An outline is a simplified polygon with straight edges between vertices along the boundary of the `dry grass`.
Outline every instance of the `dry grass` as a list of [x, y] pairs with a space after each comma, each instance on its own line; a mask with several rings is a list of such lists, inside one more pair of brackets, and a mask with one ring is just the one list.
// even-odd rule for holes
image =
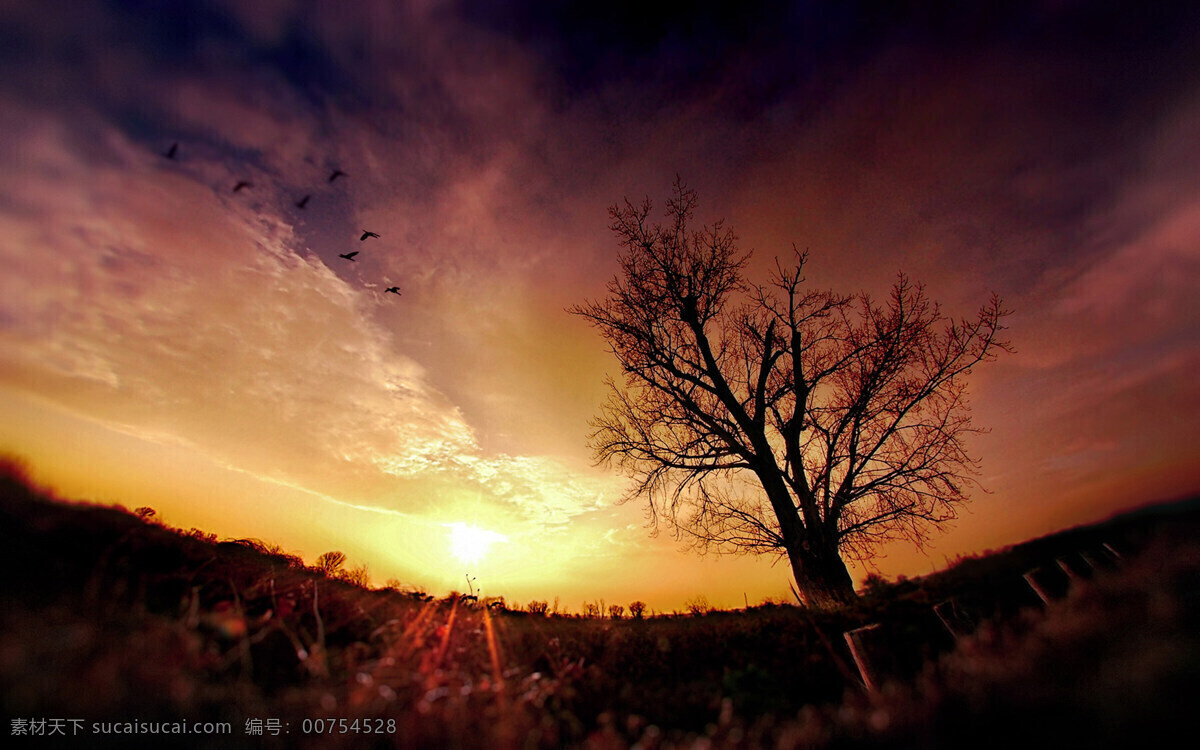
[[[292, 557], [266, 554], [262, 545], [212, 544], [116, 510], [55, 503], [10, 478], [0, 489], [3, 595], [0, 613], [0, 685], [6, 717], [162, 721], [227, 721], [233, 737], [168, 739], [163, 746], [556, 748], [789, 747], [1139, 746], [1184, 722], [1196, 700], [1200, 658], [1200, 549], [1186, 532], [1145, 535], [1142, 553], [1121, 569], [1097, 577], [1048, 609], [1026, 609], [989, 620], [951, 651], [947, 633], [931, 641], [929, 602], [948, 593], [947, 584], [886, 589], [852, 610], [814, 615], [786, 605], [675, 618], [582, 619], [494, 611], [460, 599], [430, 601], [391, 590], [369, 591], [305, 567]], [[870, 621], [884, 621], [912, 648], [902, 678], [869, 695], [853, 678], [840, 633]], [[304, 733], [305, 720], [333, 718], [390, 732]], [[246, 736], [247, 719], [278, 719], [288, 735]]]

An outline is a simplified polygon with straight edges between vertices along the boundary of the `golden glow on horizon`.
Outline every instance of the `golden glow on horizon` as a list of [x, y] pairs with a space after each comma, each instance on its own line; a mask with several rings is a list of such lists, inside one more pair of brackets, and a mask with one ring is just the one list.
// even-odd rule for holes
[[450, 549], [455, 558], [461, 563], [474, 565], [479, 563], [487, 553], [490, 546], [496, 542], [508, 542], [507, 537], [498, 533], [462, 523], [449, 524], [449, 539]]
[[[250, 91], [200, 65], [183, 86], [156, 75], [139, 83], [166, 134], [155, 144], [150, 120], [137, 135], [99, 109], [79, 120], [72, 96], [26, 102], [16, 93], [46, 71], [31, 65], [0, 98], [7, 145], [0, 152], [0, 369], [0, 453], [26, 459], [38, 481], [73, 499], [155, 508], [162, 524], [280, 545], [308, 562], [337, 549], [377, 583], [393, 579], [440, 596], [470, 580], [510, 602], [561, 598], [563, 610], [599, 599], [669, 611], [700, 595], [719, 608], [789, 596], [789, 569], [771, 557], [698, 557], [666, 526], [653, 536], [643, 500], [619, 504], [630, 483], [612, 467], [594, 466], [586, 438], [616, 364], [604, 340], [566, 306], [597, 297], [619, 267], [604, 210], [623, 196], [660, 198], [679, 168], [701, 191], [703, 222], [726, 215], [753, 256], [747, 278], [765, 282], [773, 259], [793, 242], [814, 249], [812, 288], [887, 289], [898, 263], [952, 309], [996, 284], [1021, 317], [1012, 328], [1019, 355], [971, 377], [976, 424], [993, 432], [972, 437], [972, 455], [984, 461], [983, 487], [960, 520], [923, 550], [899, 542], [853, 574], [917, 575], [945, 566], [953, 556], [992, 549], [1198, 487], [1194, 413], [1193, 246], [1200, 224], [1192, 164], [1200, 98], [1163, 111], [1150, 139], [1130, 140], [1121, 159], [1145, 168], [1109, 176], [1098, 213], [1081, 225], [1097, 242], [1065, 243], [1080, 231], [1076, 214], [1009, 212], [1040, 196], [1055, 200], [1063, 181], [1042, 128], [1008, 133], [979, 151], [975, 126], [992, 116], [993, 100], [962, 95], [963, 71], [920, 73], [929, 96], [895, 100], [891, 67], [868, 67], [820, 119], [766, 125], [759, 158], [694, 161], [703, 144], [725, 140], [727, 122], [701, 126], [696, 139], [673, 138], [688, 119], [615, 146], [588, 99], [566, 110], [541, 100], [542, 74], [525, 77], [526, 63], [501, 67], [484, 92], [454, 58], [444, 81], [485, 145], [451, 149], [432, 172], [384, 169], [446, 144], [423, 120], [401, 139], [352, 116], [325, 122], [274, 88]], [[1042, 117], [1044, 88], [1005, 99], [1062, 138], [1073, 133]], [[379, 117], [420, 107], [399, 74], [400, 88], [373, 98]], [[351, 175], [332, 186], [308, 158], [344, 159]], [[896, 126], [882, 132], [858, 115], [864, 102], [880, 102]], [[322, 190], [304, 216], [289, 208], [307, 179]], [[96, 82], [56, 68], [65, 91], [84, 93]], [[1005, 164], [1042, 164], [1014, 183]], [[532, 162], [522, 139], [531, 132], [545, 145]], [[365, 250], [356, 263], [345, 262], [343, 241]], [[361, 227], [379, 228], [383, 237], [359, 244]], [[381, 293], [385, 278], [402, 285], [401, 297]], [[234, 196], [230, 187], [249, 176], [256, 187]], [[163, 150], [186, 133], [178, 161]], [[1090, 188], [1070, 199], [1093, 206]], [[879, 158], [862, 162], [862, 142]], [[929, 130], [947, 112], [963, 114]], [[993, 61], [969, 69], [994, 74]]]

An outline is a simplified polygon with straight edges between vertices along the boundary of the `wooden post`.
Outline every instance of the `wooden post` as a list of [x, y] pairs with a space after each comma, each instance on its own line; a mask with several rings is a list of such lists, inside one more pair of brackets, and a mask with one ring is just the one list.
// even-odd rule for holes
[[1085, 551], [1080, 551], [1080, 557], [1089, 568], [1094, 572], [1100, 571], [1100, 567], [1097, 561]]
[[1072, 584], [1076, 583], [1077, 581], [1081, 580], [1081, 576], [1074, 570], [1071, 567], [1065, 558], [1059, 557], [1056, 561], [1058, 567], [1065, 573]]
[[1047, 592], [1037, 582], [1035, 578], [1036, 569], [1028, 572], [1023, 576], [1025, 580], [1046, 606], [1050, 604], [1050, 598]]
[[963, 621], [965, 619], [958, 609], [956, 600], [952, 598], [934, 605], [933, 610], [935, 614], [956, 641], [968, 634]]
[[876, 623], [843, 633], [844, 637], [864, 684], [868, 691], [873, 693], [878, 691], [876, 676], [873, 672], [862, 638], [864, 633], [879, 629], [880, 625]]

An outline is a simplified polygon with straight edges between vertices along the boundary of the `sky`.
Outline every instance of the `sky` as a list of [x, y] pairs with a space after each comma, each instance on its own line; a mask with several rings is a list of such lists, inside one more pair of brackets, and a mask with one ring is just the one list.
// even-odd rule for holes
[[594, 3], [187, 1], [168, 3], [83, 1], [57, 7], [0, 0], [0, 453], [21, 457], [38, 481], [72, 498], [154, 508], [169, 525], [276, 543], [308, 560], [337, 549], [379, 584], [392, 579], [439, 594], [470, 587], [513, 600], [644, 602], [668, 612], [699, 596], [726, 608], [788, 595], [788, 567], [764, 558], [688, 554], [668, 529], [648, 529], [643, 502], [619, 503], [629, 480], [595, 463], [586, 438], [616, 364], [601, 337], [566, 308], [602, 296], [618, 265], [607, 209], [623, 199], [665, 201], [677, 176], [699, 193], [698, 222], [726, 221], [753, 256], [747, 273], [758, 280], [795, 245], [810, 252], [807, 277], [814, 287], [882, 295], [903, 269], [952, 315], [971, 316], [993, 291], [1005, 300], [1014, 352], [975, 370], [970, 389], [982, 488], [924, 551], [897, 544], [852, 574], [923, 575], [954, 560], [1200, 489], [1200, 302], [1200, 12], [1192, 3], [1014, 2], [990, 10], [945, 3]]

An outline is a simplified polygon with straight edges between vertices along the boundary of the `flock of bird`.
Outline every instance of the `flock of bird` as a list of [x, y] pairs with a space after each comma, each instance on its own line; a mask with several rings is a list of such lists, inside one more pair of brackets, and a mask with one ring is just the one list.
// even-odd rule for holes
[[[163, 154], [167, 159], [175, 160], [179, 151], [179, 143], [175, 142]], [[327, 182], [332, 183], [341, 177], [348, 177], [349, 175], [340, 169], [335, 168], [328, 177]], [[238, 180], [231, 191], [237, 193], [245, 189], [253, 187], [252, 183], [245, 180]], [[313, 194], [307, 194], [294, 203], [296, 207], [302, 210], [306, 208]], [[342, 253], [337, 256], [354, 263], [360, 251], [355, 250], [347, 253]], [[359, 240], [364, 241], [370, 238], [378, 238], [382, 236], [374, 231], [363, 230]], [[391, 286], [385, 290], [385, 293], [401, 294], [398, 286]]]

